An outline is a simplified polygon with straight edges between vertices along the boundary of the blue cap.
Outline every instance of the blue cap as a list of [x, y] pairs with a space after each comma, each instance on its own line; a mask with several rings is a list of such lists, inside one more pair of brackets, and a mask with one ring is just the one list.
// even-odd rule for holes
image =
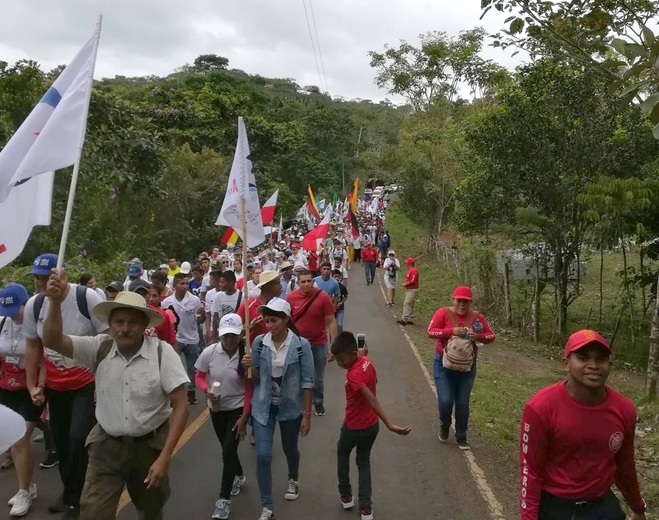
[[27, 274], [46, 276], [50, 276], [52, 269], [57, 267], [58, 255], [51, 253], [47, 253], [39, 256], [34, 259], [33, 264], [33, 269]]
[[12, 317], [17, 314], [21, 306], [25, 305], [29, 298], [28, 292], [23, 285], [16, 283], [11, 283], [4, 287], [0, 292], [0, 316], [5, 316]]
[[140, 276], [142, 272], [142, 267], [138, 264], [131, 264], [128, 268], [127, 272], [127, 276], [132, 277], [130, 276], [138, 277]]

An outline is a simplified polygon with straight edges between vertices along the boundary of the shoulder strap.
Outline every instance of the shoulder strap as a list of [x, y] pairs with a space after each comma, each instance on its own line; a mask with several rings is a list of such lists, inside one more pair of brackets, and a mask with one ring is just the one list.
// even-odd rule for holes
[[[473, 310], [469, 310], [469, 315], [465, 324], [465, 327], [470, 328], [475, 320], [479, 313]], [[448, 315], [452, 325], [455, 327], [457, 315], [453, 309], [449, 307], [444, 307]]]
[[83, 316], [89, 320], [91, 320], [91, 317], [89, 311], [87, 297], [87, 293], [88, 287], [81, 285], [76, 285], [76, 296], [77, 304], [79, 311]]
[[310, 299], [297, 316], [293, 318], [293, 322], [296, 323], [308, 310], [315, 300], [319, 295], [322, 291], [323, 290], [318, 289], [317, 291]]
[[9, 317], [5, 316], [0, 323], [0, 333], [4, 328], [5, 324], [8, 318]]
[[95, 373], [100, 363], [107, 357], [110, 352], [113, 345], [114, 340], [112, 337], [101, 342], [97, 351], [96, 360], [94, 368]]
[[33, 312], [35, 323], [38, 323], [42, 308], [45, 300], [45, 295], [42, 293], [40, 293], [36, 295], [33, 308]]
[[241, 304], [243, 292], [242, 290], [240, 291], [239, 292], [239, 297], [238, 297], [236, 306], [234, 310], [234, 312], [237, 312]]
[[159, 369], [161, 369], [162, 365], [162, 348], [163, 350], [162, 343], [163, 343], [162, 340], [159, 340], [157, 351], [158, 353], [158, 361]]

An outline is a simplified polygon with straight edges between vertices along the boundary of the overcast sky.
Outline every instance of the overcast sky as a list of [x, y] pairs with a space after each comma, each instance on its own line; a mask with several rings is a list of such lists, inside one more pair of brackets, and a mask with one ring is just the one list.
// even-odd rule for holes
[[[185, 63], [192, 63], [199, 54], [217, 54], [230, 59], [230, 67], [269, 77], [290, 77], [301, 85], [320, 85], [304, 9], [306, 3], [312, 30], [310, 0], [250, 0], [115, 0], [108, 1], [92, 0], [11, 0], [0, 3], [0, 59], [11, 63], [26, 58], [37, 60], [45, 70], [68, 62], [93, 31], [98, 15], [103, 13], [103, 27], [95, 77], [166, 75]], [[444, 31], [451, 35], [482, 24], [491, 34], [502, 27], [504, 16], [491, 11], [480, 21], [480, 0], [311, 0], [321, 49], [328, 90], [334, 96], [380, 100], [388, 96], [373, 83], [374, 71], [369, 65], [368, 50], [381, 51], [386, 43], [395, 45], [402, 39], [417, 43], [419, 34], [435, 30]], [[511, 68], [519, 61], [511, 57], [511, 51], [503, 52], [488, 47], [483, 55]]]

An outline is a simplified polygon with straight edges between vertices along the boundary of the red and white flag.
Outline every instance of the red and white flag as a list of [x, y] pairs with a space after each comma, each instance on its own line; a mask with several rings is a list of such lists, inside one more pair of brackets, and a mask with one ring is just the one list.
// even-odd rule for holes
[[273, 223], [278, 196], [278, 188], [271, 197], [266, 201], [261, 209], [261, 214], [262, 220], [264, 225]]
[[305, 235], [302, 240], [303, 248], [308, 251], [317, 251], [319, 244], [327, 238], [329, 231], [332, 209], [330, 204], [325, 210], [322, 221], [312, 230]]

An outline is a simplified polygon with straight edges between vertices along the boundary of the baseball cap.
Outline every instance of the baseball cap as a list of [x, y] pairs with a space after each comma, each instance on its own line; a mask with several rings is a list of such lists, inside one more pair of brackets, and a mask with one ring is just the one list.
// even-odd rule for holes
[[270, 311], [276, 313], [282, 313], [289, 317], [291, 316], [291, 307], [289, 303], [285, 300], [277, 297], [273, 297], [266, 305], [258, 306], [258, 312], [267, 314], [269, 310]]
[[34, 275], [45, 276], [50, 276], [53, 268], [56, 268], [57, 265], [58, 255], [51, 253], [47, 253], [40, 255], [34, 259], [33, 264], [32, 270], [28, 274]]
[[467, 286], [459, 286], [455, 288], [453, 294], [453, 298], [455, 299], [472, 300], [473, 298], [471, 289]]
[[132, 292], [137, 292], [140, 290], [146, 290], [148, 293], [150, 289], [150, 284], [146, 281], [140, 278], [138, 278], [130, 283], [129, 286], [129, 291]]
[[574, 333], [569, 337], [565, 347], [565, 357], [568, 357], [572, 352], [576, 351], [590, 343], [598, 343], [611, 352], [611, 348], [605, 338], [595, 331], [587, 329], [583, 329]]
[[239, 335], [243, 332], [243, 323], [241, 318], [238, 314], [230, 313], [225, 315], [221, 318], [219, 323], [218, 334], [220, 337], [227, 333]]
[[130, 264], [127, 270], [127, 276], [131, 277], [132, 276], [137, 277], [141, 275], [142, 270], [140, 265], [138, 264]]
[[119, 292], [123, 290], [123, 285], [121, 282], [115, 281], [113, 282], [112, 282], [106, 287], [106, 291], [113, 292]]
[[265, 285], [275, 280], [279, 279], [279, 272], [272, 270], [266, 270], [261, 273], [259, 277], [259, 283], [256, 287], [261, 288]]
[[164, 263], [159, 265], [159, 269], [169, 269], [169, 268], [168, 264], [164, 264]]
[[25, 305], [29, 298], [28, 292], [23, 285], [16, 283], [10, 283], [1, 290], [0, 291], [0, 316], [12, 317], [17, 314], [21, 306]]
[[281, 252], [276, 252], [275, 254], [275, 258], [283, 258], [284, 254]]
[[189, 274], [192, 268], [190, 262], [186, 262], [188, 261], [184, 262], [183, 262], [180, 267], [180, 272], [184, 274]]
[[406, 264], [411, 265], [415, 263], [415, 259], [411, 257], [410, 257], [405, 260], [405, 262]]

